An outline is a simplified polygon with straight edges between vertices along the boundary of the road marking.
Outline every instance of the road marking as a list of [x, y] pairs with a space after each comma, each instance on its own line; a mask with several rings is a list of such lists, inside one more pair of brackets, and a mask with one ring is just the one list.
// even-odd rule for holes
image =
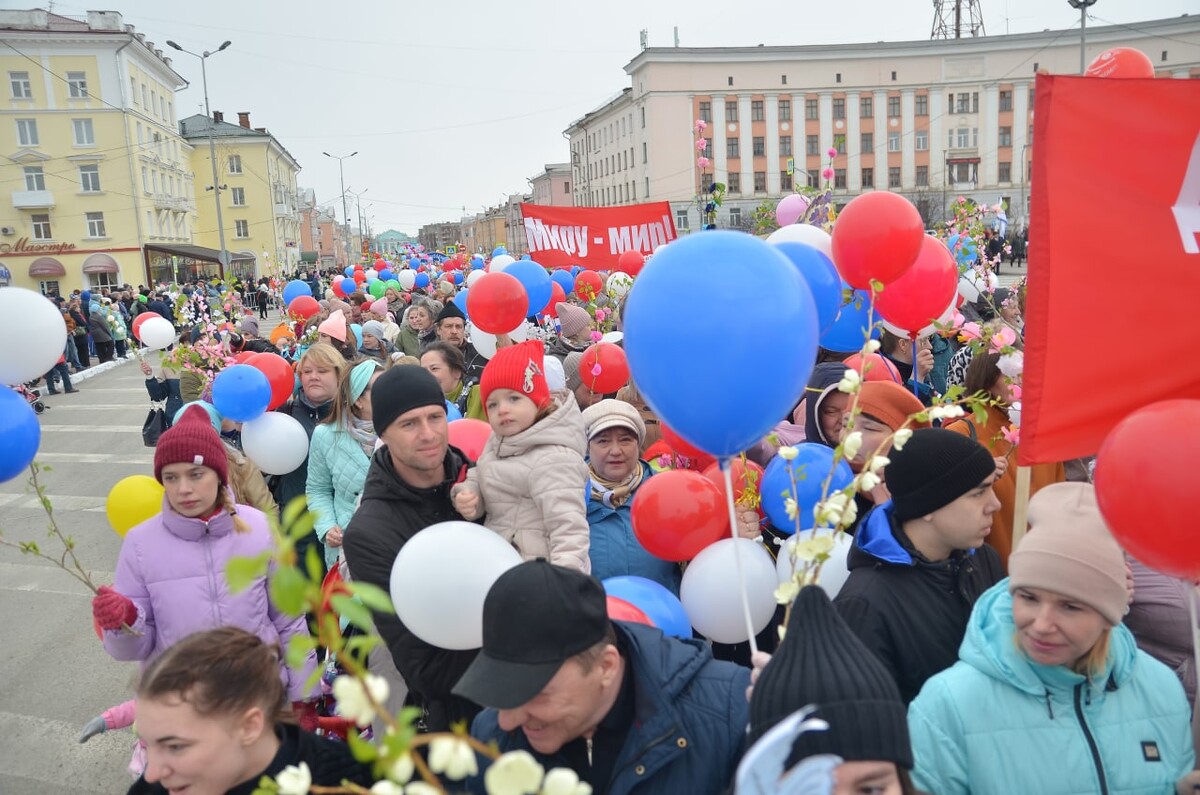
[[[103, 512], [105, 508], [106, 497], [93, 497], [47, 494], [46, 496], [50, 501], [56, 513], [79, 511], [94, 512]], [[35, 495], [23, 494], [6, 494], [0, 495], [0, 504], [10, 510], [18, 510], [35, 509], [41, 513], [43, 509], [41, 502]]]
[[132, 433], [141, 431], [142, 426], [132, 425], [64, 425], [42, 424], [42, 432], [83, 433]]
[[[50, 565], [0, 562], [0, 591], [51, 593], [54, 594], [90, 598], [92, 595], [85, 586], [61, 570]], [[114, 572], [88, 569], [89, 576], [96, 583], [109, 583], [114, 579]]]
[[50, 462], [62, 466], [56, 462], [61, 462], [65, 464], [78, 463], [105, 463], [139, 465], [152, 465], [154, 458], [153, 454], [138, 455], [134, 454], [72, 453], [55, 453], [39, 451], [36, 457], [37, 460]]

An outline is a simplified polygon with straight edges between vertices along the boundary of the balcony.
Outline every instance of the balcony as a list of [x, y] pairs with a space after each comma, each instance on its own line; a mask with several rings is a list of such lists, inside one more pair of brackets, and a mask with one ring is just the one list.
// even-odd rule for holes
[[274, 206], [274, 213], [275, 217], [293, 217], [296, 213], [294, 208], [285, 203], [276, 203]]
[[159, 210], [165, 210], [179, 212], [188, 212], [195, 208], [190, 199], [183, 197], [177, 197], [162, 193], [152, 195], [152, 202], [154, 207]]
[[53, 193], [47, 190], [28, 190], [24, 191], [13, 191], [12, 196], [13, 207], [17, 209], [47, 209], [55, 207], [55, 201]]

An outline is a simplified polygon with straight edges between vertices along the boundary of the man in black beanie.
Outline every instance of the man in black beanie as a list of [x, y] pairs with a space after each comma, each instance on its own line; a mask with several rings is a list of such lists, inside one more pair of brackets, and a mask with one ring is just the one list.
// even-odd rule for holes
[[902, 449], [893, 449], [883, 476], [893, 499], [874, 508], [859, 526], [848, 560], [850, 575], [834, 601], [839, 613], [864, 644], [878, 656], [895, 679], [905, 704], [913, 700], [927, 679], [955, 663], [973, 605], [981, 594], [1005, 576], [998, 555], [984, 541], [991, 528], [991, 517], [1001, 506], [991, 487], [996, 478], [996, 463], [983, 444], [943, 428], [915, 430]]
[[[372, 418], [383, 445], [372, 458], [359, 506], [345, 530], [343, 548], [352, 579], [389, 590], [392, 565], [401, 548], [422, 529], [444, 521], [461, 520], [450, 499], [450, 487], [464, 480], [471, 463], [461, 451], [449, 445], [446, 401], [436, 378], [418, 366], [398, 366], [387, 371], [374, 382], [371, 391]], [[403, 697], [403, 683], [425, 709], [425, 723], [430, 731], [447, 731], [454, 722], [471, 720], [480, 707], [451, 693], [452, 687], [474, 659], [477, 651], [454, 651], [434, 647], [417, 638], [394, 614], [375, 613], [373, 620], [404, 683], [391, 682], [393, 694]], [[385, 660], [379, 660], [375, 650], [369, 663], [372, 671], [389, 678], [395, 678]]]
[[464, 378], [469, 382], [478, 382], [486, 365], [488, 360], [481, 356], [467, 339], [465, 315], [453, 301], [447, 301], [437, 318], [436, 325], [436, 332], [438, 339], [458, 347], [462, 351], [466, 367]]

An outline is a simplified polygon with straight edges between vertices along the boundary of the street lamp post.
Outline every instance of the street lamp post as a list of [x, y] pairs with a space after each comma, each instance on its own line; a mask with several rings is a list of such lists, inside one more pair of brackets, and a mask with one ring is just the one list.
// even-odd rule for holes
[[1098, 1], [1096, 0], [1067, 0], [1071, 7], [1079, 10], [1081, 15], [1081, 33], [1080, 56], [1080, 75], [1084, 74], [1086, 67], [1086, 28], [1087, 10]]
[[327, 152], [322, 152], [326, 156], [339, 161], [339, 171], [343, 208], [343, 217], [346, 228], [346, 238], [345, 242], [346, 250], [346, 262], [349, 266], [351, 258], [350, 253], [349, 228], [350, 221], [348, 210], [347, 199], [344, 178], [344, 160], [351, 158], [359, 153], [355, 151], [347, 155], [341, 156], [333, 155]]
[[167, 44], [175, 50], [189, 54], [199, 58], [201, 62], [205, 109], [209, 131], [208, 139], [212, 172], [214, 199], [216, 203], [216, 211], [220, 250], [219, 255], [222, 279], [226, 276], [225, 272], [229, 266], [229, 261], [224, 232], [220, 193], [220, 188], [215, 152], [214, 132], [215, 124], [210, 111], [207, 87], [206, 68], [206, 61], [208, 57], [226, 49], [231, 45], [231, 41], [227, 40], [220, 45], [215, 51], [205, 51], [201, 54], [193, 52], [182, 47], [174, 41], [168, 40]]

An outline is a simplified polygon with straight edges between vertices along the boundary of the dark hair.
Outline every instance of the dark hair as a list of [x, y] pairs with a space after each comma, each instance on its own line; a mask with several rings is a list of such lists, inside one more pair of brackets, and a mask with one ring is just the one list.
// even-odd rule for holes
[[188, 703], [202, 716], [238, 714], [257, 706], [263, 708], [269, 720], [278, 721], [290, 714], [286, 689], [280, 678], [281, 653], [277, 645], [269, 646], [255, 635], [237, 627], [222, 627], [193, 634], [171, 647], [146, 668], [141, 677], [137, 693], [138, 698], [153, 699], [175, 696]]
[[884, 354], [889, 355], [895, 352], [903, 338], [885, 329], [882, 331], [880, 339], [880, 351]]
[[611, 621], [606, 623], [606, 629], [604, 637], [594, 645], [574, 656], [585, 674], [590, 673], [600, 661], [606, 648], [611, 645], [616, 647], [617, 641], [615, 630]]
[[465, 375], [466, 371], [465, 357], [461, 349], [454, 345], [441, 340], [437, 340], [430, 343], [421, 353], [421, 357], [430, 352], [436, 352], [442, 355], [444, 362], [449, 368], [458, 372], [461, 380]]
[[1000, 354], [995, 352], [975, 354], [971, 360], [965, 373], [964, 386], [967, 395], [990, 391], [1002, 374], [998, 366]]

